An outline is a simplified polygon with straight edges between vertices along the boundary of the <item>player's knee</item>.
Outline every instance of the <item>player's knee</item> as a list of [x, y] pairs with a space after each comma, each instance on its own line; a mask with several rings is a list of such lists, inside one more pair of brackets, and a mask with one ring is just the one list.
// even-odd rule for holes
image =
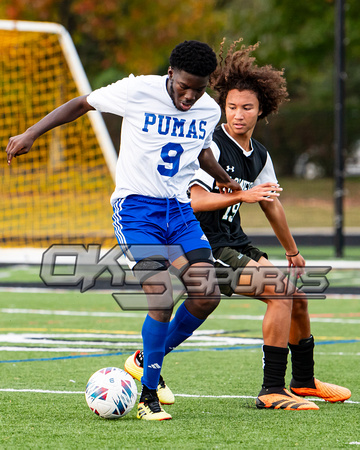
[[209, 314], [214, 311], [219, 304], [220, 302], [220, 292], [217, 286], [216, 285], [215, 291], [213, 294], [204, 298], [200, 298], [196, 300], [198, 307]]
[[293, 300], [292, 315], [292, 319], [295, 319], [303, 317], [308, 315], [308, 301], [305, 295], [301, 298]]
[[135, 276], [139, 281], [142, 285], [150, 278], [156, 275], [160, 272], [163, 272], [167, 270], [169, 266], [169, 262], [165, 258], [161, 256], [155, 256], [151, 257], [145, 258], [137, 263], [133, 268], [133, 272]]
[[151, 317], [159, 322], [169, 322], [171, 318], [173, 308], [168, 308], [170, 309], [163, 309], [155, 310], [149, 309], [149, 316]]
[[283, 310], [281, 311], [287, 310], [290, 314], [292, 311], [293, 306], [293, 302], [291, 298], [287, 298], [275, 297], [277, 298], [268, 299], [264, 302], [268, 304], [267, 305], [268, 309], [274, 309]]
[[214, 311], [220, 302], [220, 291], [217, 285], [215, 289], [211, 295], [199, 297], [199, 296], [188, 295], [188, 297], [185, 303], [188, 310], [195, 316], [201, 319], [204, 319]]

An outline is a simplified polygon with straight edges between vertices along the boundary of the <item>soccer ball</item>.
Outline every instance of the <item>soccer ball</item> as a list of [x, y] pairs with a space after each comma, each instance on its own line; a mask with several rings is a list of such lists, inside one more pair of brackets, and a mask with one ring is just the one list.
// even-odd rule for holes
[[123, 370], [115, 367], [101, 368], [91, 376], [87, 384], [85, 394], [86, 401], [90, 409], [96, 414], [101, 417], [109, 419], [115, 419], [123, 417], [133, 408], [137, 398], [137, 388], [134, 379], [127, 373]]

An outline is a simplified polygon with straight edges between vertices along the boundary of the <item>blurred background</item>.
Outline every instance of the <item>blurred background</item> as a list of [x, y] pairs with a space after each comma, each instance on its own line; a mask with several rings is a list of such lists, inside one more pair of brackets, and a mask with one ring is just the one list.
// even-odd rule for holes
[[[326, 0], [289, 2], [284, 0], [138, 0], [50, 0], [0, 0], [0, 15], [1, 19], [59, 22], [70, 32], [93, 90], [130, 74], [166, 74], [170, 51], [178, 43], [186, 39], [196, 39], [207, 42], [218, 52], [222, 38], [226, 37], [228, 44], [242, 36], [244, 45], [261, 43], [255, 54], [258, 64], [270, 64], [279, 69], [284, 67], [291, 101], [282, 106], [278, 114], [270, 117], [267, 124], [263, 120], [257, 127], [254, 137], [262, 142], [271, 153], [280, 183], [284, 189], [282, 200], [287, 212], [289, 224], [293, 229], [317, 227], [317, 234], [331, 237], [334, 224], [334, 155], [335, 29], [336, 9], [334, 0]], [[352, 245], [359, 246], [360, 212], [360, 26], [360, 1], [346, 0], [345, 11], [345, 24], [346, 80], [344, 177], [345, 175], [344, 223], [347, 235], [357, 236]], [[250, 235], [252, 229], [267, 229], [268, 225], [259, 208], [247, 205], [243, 209], [244, 225]], [[116, 149], [119, 148], [119, 118], [105, 114], [105, 121]]]

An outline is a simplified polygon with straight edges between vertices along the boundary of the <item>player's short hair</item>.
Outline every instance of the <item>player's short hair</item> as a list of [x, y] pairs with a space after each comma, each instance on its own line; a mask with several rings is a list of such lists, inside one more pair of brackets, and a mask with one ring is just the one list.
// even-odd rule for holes
[[257, 95], [262, 113], [258, 119], [266, 118], [269, 114], [277, 112], [279, 107], [283, 102], [288, 100], [288, 95], [284, 73], [284, 69], [278, 71], [270, 65], [261, 66], [255, 65], [255, 58], [249, 55], [258, 48], [259, 43], [246, 47], [242, 45], [239, 51], [235, 51], [236, 46], [242, 39], [233, 42], [224, 58], [224, 50], [225, 38], [221, 43], [219, 55], [220, 61], [216, 69], [210, 78], [210, 86], [217, 94], [217, 100], [223, 111], [225, 110], [226, 100], [228, 92], [233, 89], [238, 89], [239, 91], [248, 90], [252, 91]]
[[169, 61], [172, 68], [182, 70], [193, 75], [204, 77], [209, 76], [216, 69], [217, 63], [217, 58], [215, 53], [209, 45], [200, 41], [191, 40], [185, 41], [179, 44], [172, 50]]

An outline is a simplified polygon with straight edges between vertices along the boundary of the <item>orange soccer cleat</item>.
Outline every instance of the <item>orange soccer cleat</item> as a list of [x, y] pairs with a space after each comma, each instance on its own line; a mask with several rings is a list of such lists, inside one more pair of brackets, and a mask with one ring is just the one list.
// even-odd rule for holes
[[294, 394], [301, 397], [310, 396], [318, 397], [332, 403], [337, 402], [343, 402], [348, 399], [349, 399], [351, 395], [351, 391], [347, 388], [336, 385], [323, 382], [314, 378], [310, 383], [306, 383], [306, 386], [300, 384], [302, 383], [296, 381], [292, 378], [290, 385], [290, 391]]
[[316, 404], [312, 402], [296, 396], [291, 393], [285, 389], [279, 392], [270, 393], [266, 393], [267, 390], [263, 389], [260, 393], [256, 400], [256, 407], [260, 409], [273, 409], [296, 410], [319, 410], [319, 408]]

